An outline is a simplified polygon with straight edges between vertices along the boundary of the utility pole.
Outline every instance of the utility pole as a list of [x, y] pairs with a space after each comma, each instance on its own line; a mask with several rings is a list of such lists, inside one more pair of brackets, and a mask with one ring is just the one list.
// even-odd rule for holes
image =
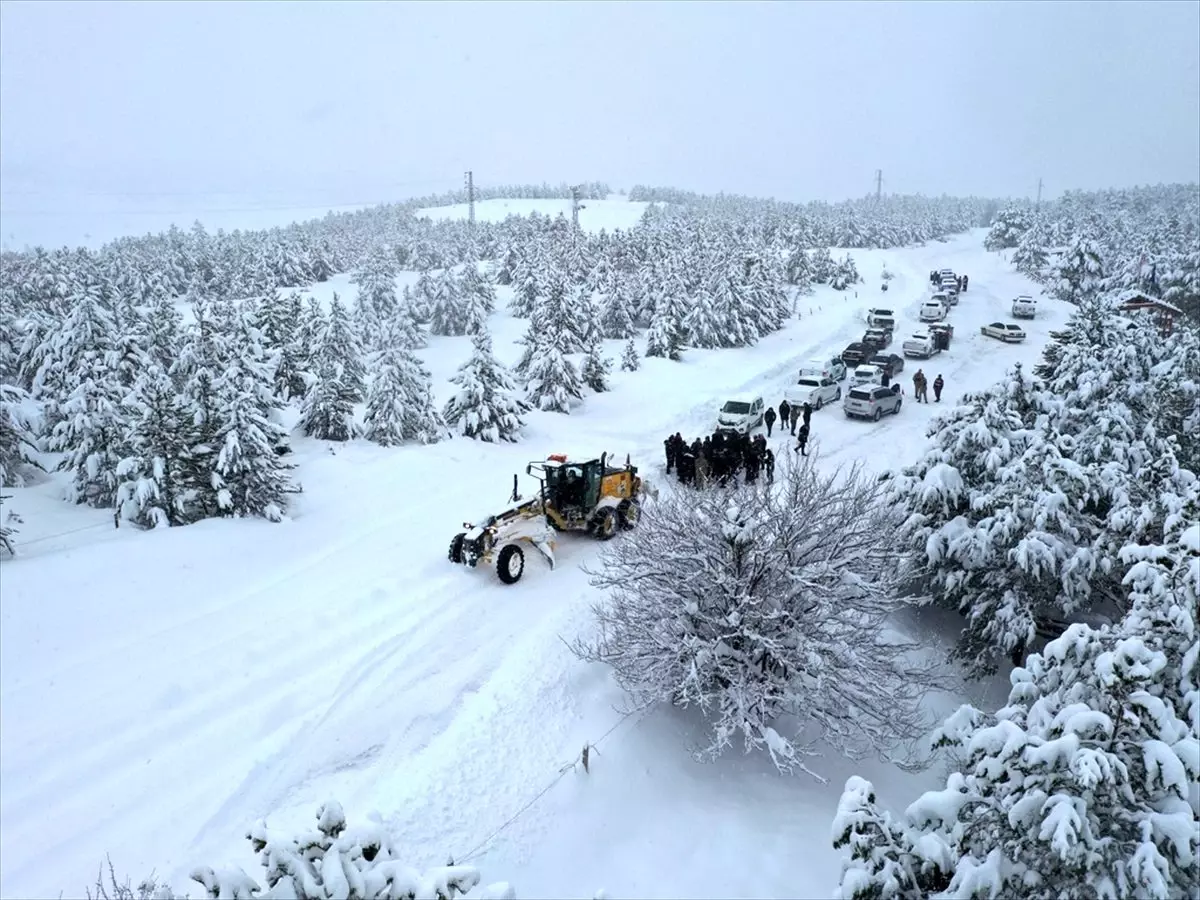
[[1037, 193], [1036, 206], [1040, 207], [1041, 200], [1043, 187], [1043, 181], [1040, 176], [1037, 185]]
[[877, 169], [875, 178], [876, 182], [876, 186], [875, 199], [877, 204], [881, 201], [882, 181], [882, 169]]
[[581, 190], [582, 186], [575, 186], [571, 188], [572, 202], [572, 225], [573, 241], [575, 236], [579, 229], [579, 211], [587, 208], [586, 205], [581, 203]]
[[473, 178], [473, 171], [467, 171], [464, 176], [466, 189], [468, 194], [469, 218], [470, 225], [474, 226], [476, 220], [475, 211], [475, 194]]

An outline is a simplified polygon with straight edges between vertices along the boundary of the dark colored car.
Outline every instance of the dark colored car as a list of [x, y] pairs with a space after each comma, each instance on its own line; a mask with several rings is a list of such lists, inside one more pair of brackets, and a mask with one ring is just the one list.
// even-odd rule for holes
[[880, 353], [873, 356], [868, 360], [869, 364], [877, 366], [887, 373], [889, 377], [893, 378], [904, 369], [904, 358], [896, 354], [884, 354]]
[[841, 358], [848, 368], [852, 368], [860, 364], [866, 360], [869, 355], [873, 354], [876, 348], [861, 342], [855, 342], [848, 345], [842, 353]]
[[874, 346], [877, 350], [881, 350], [889, 346], [893, 339], [893, 330], [884, 328], [869, 328], [864, 334], [861, 342]]

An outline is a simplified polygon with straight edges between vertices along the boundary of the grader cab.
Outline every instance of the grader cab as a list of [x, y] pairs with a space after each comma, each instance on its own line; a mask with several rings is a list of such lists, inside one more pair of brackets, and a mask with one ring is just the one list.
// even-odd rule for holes
[[623, 466], [609, 466], [607, 454], [586, 461], [570, 460], [563, 454], [553, 454], [544, 461], [530, 462], [525, 473], [541, 482], [538, 493], [527, 500], [519, 495], [516, 475], [509, 507], [479, 524], [464, 523], [465, 531], [455, 536], [449, 548], [449, 560], [472, 567], [495, 562], [498, 578], [505, 584], [513, 584], [523, 576], [525, 564], [524, 544], [533, 545], [554, 568], [555, 537], [558, 532], [585, 532], [600, 540], [610, 540], [621, 530], [631, 530], [636, 526], [640, 512], [640, 502], [647, 487], [627, 457]]

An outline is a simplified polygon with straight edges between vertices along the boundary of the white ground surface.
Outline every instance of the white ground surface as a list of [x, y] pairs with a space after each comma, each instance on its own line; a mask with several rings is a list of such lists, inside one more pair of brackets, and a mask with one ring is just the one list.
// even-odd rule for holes
[[[636, 226], [650, 203], [624, 200], [614, 194], [605, 199], [589, 199], [581, 201], [579, 220], [581, 229], [588, 231], [627, 229]], [[532, 213], [552, 217], [561, 215], [570, 219], [572, 205], [570, 199], [543, 199], [501, 198], [476, 202], [476, 220], [482, 222], [501, 222], [510, 215], [527, 216]], [[427, 208], [418, 211], [418, 215], [435, 220], [466, 219], [470, 213], [467, 203], [448, 206]]]
[[[924, 367], [946, 379], [948, 399], [996, 380], [1014, 360], [1031, 363], [1067, 311], [1045, 299], [1025, 345], [1008, 346], [980, 337], [979, 325], [1007, 317], [1009, 298], [1036, 288], [982, 248], [982, 231], [944, 243], [893, 251], [853, 251], [867, 283], [843, 295], [827, 289], [799, 300], [804, 316], [752, 349], [688, 352], [681, 364], [647, 359], [639, 373], [615, 373], [612, 393], [590, 397], [570, 416], [535, 413], [522, 445], [497, 447], [465, 441], [388, 450], [359, 442], [335, 447], [298, 438], [294, 457], [305, 488], [288, 523], [214, 521], [154, 534], [112, 529], [110, 514], [67, 506], [55, 481], [13, 492], [12, 506], [26, 516], [15, 559], [0, 570], [0, 896], [80, 896], [106, 852], [135, 879], [153, 871], [197, 895], [186, 874], [194, 864], [235, 862], [258, 873], [244, 833], [257, 817], [308, 826], [319, 802], [336, 796], [354, 819], [375, 812], [394, 826], [415, 865], [443, 865], [448, 855], [483, 866], [485, 880], [511, 880], [522, 897], [590, 897], [600, 887], [616, 898], [827, 896], [839, 875], [839, 855], [830, 846], [830, 824], [845, 777], [856, 771], [875, 781], [883, 802], [904, 805], [942, 772], [911, 776], [880, 763], [850, 764], [830, 756], [821, 768], [830, 783], [777, 776], [765, 759], [735, 755], [714, 764], [696, 763], [687, 752], [696, 717], [670, 710], [622, 720], [621, 697], [604, 668], [578, 663], [562, 642], [587, 630], [593, 593], [579, 567], [597, 548], [583, 539], [561, 541], [557, 572], [531, 554], [523, 583], [504, 588], [492, 573], [451, 566], [445, 551], [459, 524], [506, 500], [512, 473], [552, 452], [600, 449], [631, 455], [651, 478], [661, 478], [664, 434], [701, 435], [727, 396], [758, 392], [775, 404], [803, 359], [836, 354], [863, 331], [862, 311], [874, 303], [900, 308], [899, 336], [913, 330], [930, 269], [948, 266], [971, 275], [970, 289], [949, 317], [958, 332], [951, 350]], [[876, 424], [846, 420], [836, 407], [813, 416], [813, 438], [823, 462], [896, 466], [916, 457], [937, 406], [906, 402], [901, 414]], [[439, 391], [470, 350], [466, 338], [434, 338], [424, 355]], [[498, 355], [511, 363], [523, 324], [498, 311], [493, 323]], [[562, 769], [592, 742], [591, 774]], [[315, 290], [352, 297], [354, 288], [341, 276]], [[897, 275], [886, 295], [877, 288], [883, 262]], [[489, 838], [544, 790], [539, 799], [489, 842]], [[613, 208], [609, 228], [634, 212]], [[913, 362], [901, 377], [910, 395]]]

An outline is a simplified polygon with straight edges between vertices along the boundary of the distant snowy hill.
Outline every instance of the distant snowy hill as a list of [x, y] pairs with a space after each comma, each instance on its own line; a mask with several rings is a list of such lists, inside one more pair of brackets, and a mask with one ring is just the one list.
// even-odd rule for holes
[[[583, 200], [578, 220], [582, 229], [591, 233], [603, 230], [628, 229], [637, 225], [650, 203], [624, 200], [611, 196], [606, 200]], [[559, 215], [570, 217], [572, 204], [569, 199], [514, 199], [483, 200], [475, 204], [477, 221], [499, 222], [511, 215], [526, 216], [536, 213], [544, 216], [555, 217]], [[418, 215], [434, 220], [465, 219], [469, 216], [469, 205], [463, 204], [425, 208], [418, 211]]]

